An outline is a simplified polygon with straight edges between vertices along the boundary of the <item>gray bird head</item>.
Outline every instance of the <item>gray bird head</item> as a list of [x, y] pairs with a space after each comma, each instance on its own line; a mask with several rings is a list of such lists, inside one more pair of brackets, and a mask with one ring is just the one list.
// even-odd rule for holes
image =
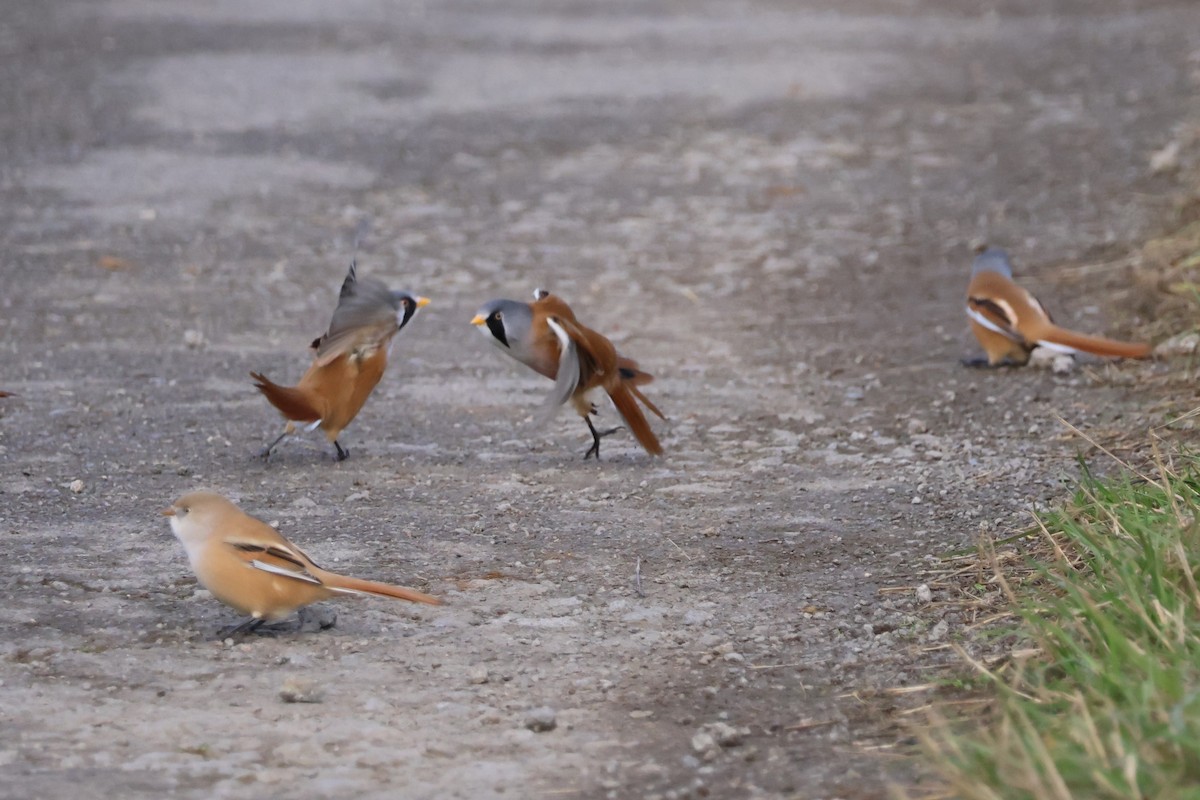
[[414, 316], [418, 309], [422, 308], [430, 302], [428, 298], [403, 291], [390, 291], [391, 307], [396, 310], [397, 330], [402, 329]]
[[326, 333], [311, 344], [321, 356], [332, 351], [346, 342], [356, 331], [365, 327], [387, 326], [391, 321], [397, 326], [388, 332], [389, 336], [403, 328], [412, 318], [418, 309], [428, 304], [429, 299], [407, 292], [390, 290], [384, 282], [374, 278], [356, 276], [356, 264], [352, 263], [340, 290], [338, 302]]
[[1007, 278], [1012, 278], [1012, 266], [1006, 250], [998, 247], [987, 247], [980, 252], [973, 261], [971, 276], [975, 276], [982, 272], [996, 272]]
[[382, 280], [370, 277], [359, 278], [356, 273], [356, 262], [352, 262], [339, 294], [339, 301], [330, 329], [343, 329], [356, 325], [369, 324], [388, 308], [395, 317], [398, 330], [404, 327], [420, 308], [428, 304], [429, 299], [403, 291], [391, 291]]
[[527, 342], [532, 324], [532, 312], [528, 304], [508, 299], [495, 299], [483, 305], [472, 320], [472, 324], [476, 325], [484, 335], [490, 336], [496, 345], [511, 349], [515, 347], [520, 348]]

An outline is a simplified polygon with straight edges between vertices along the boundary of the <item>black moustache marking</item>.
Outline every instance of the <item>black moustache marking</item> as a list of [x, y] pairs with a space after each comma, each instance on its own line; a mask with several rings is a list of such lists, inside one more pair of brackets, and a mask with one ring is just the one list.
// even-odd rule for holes
[[487, 318], [486, 323], [494, 338], [506, 347], [510, 347], [504, 329], [502, 321], [493, 314]]

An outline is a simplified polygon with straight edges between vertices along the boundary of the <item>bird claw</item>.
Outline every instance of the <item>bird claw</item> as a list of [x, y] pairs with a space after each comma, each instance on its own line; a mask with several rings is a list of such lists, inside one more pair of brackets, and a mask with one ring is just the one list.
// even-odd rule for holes
[[599, 462], [599, 450], [601, 437], [602, 438], [624, 429], [622, 425], [603, 431], [597, 431], [591, 425], [589, 420], [589, 427], [593, 435], [593, 444], [585, 454], [584, 460], [587, 460], [594, 455]]
[[228, 638], [253, 633], [263, 626], [266, 620], [262, 618], [250, 617], [232, 626], [221, 629], [217, 634], [217, 638], [222, 640]]
[[993, 364], [984, 356], [977, 357], [960, 359], [960, 364], [965, 367], [979, 369], [994, 369], [1006, 367], [1018, 367], [1023, 365], [1008, 358]]
[[276, 447], [284, 438], [290, 434], [291, 430], [284, 430], [286, 431], [275, 439], [262, 450], [258, 452], [256, 457], [265, 461], [268, 460], [270, 455]]
[[343, 448], [335, 439], [334, 443], [336, 450], [336, 461], [340, 462], [345, 460], [349, 457], [350, 453], [349, 449]]

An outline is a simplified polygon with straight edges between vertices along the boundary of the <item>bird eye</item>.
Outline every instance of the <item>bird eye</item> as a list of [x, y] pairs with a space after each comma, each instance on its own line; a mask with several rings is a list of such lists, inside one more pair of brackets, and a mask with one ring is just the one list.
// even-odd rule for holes
[[176, 516], [181, 518], [187, 515], [190, 509], [188, 507], [180, 506], [176, 508]]
[[499, 322], [502, 318], [502, 314], [500, 311], [496, 311], [493, 315], [493, 319]]

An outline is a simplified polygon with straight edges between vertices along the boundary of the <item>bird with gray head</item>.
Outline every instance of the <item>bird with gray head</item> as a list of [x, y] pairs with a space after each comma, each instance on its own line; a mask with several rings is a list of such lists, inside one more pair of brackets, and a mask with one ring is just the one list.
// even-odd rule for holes
[[982, 272], [993, 272], [1010, 279], [1012, 278], [1012, 266], [1007, 251], [998, 247], [985, 246], [979, 250], [972, 264], [971, 276], [974, 277]]
[[339, 293], [339, 299], [327, 331], [311, 343], [315, 352], [312, 364], [294, 388], [275, 384], [260, 373], [251, 372], [257, 387], [288, 421], [284, 432], [259, 454], [265, 459], [284, 437], [294, 432], [298, 422], [308, 431], [320, 427], [335, 448], [339, 462], [350, 454], [337, 440], [338, 435], [356, 416], [383, 375], [392, 339], [429, 300], [407, 292], [391, 290], [379, 279], [357, 277], [356, 263], [352, 263]]
[[648, 453], [659, 456], [663, 449], [642, 411], [642, 405], [660, 418], [666, 419], [656, 406], [644, 396], [638, 387], [650, 383], [654, 377], [641, 371], [636, 362], [620, 355], [609, 339], [579, 323], [570, 307], [561, 299], [547, 291], [538, 289], [533, 304], [504, 299], [492, 300], [481, 307], [472, 321], [493, 343], [515, 359], [556, 383], [545, 404], [549, 414], [569, 400], [588, 426], [594, 442], [584, 457], [599, 456], [600, 438], [617, 432], [620, 427], [598, 432], [590, 418], [598, 411], [588, 396], [593, 389], [603, 388], [633, 434]]
[[1027, 363], [1034, 349], [1041, 347], [1057, 352], [1071, 354], [1083, 352], [1100, 356], [1140, 358], [1150, 354], [1150, 346], [1142, 343], [1130, 343], [1082, 334], [1056, 326], [1038, 299], [1012, 281], [1012, 266], [1006, 250], [996, 247], [988, 247], [978, 252], [973, 262], [967, 293], [966, 311], [972, 332], [985, 351], [985, 357], [963, 360], [966, 366], [1019, 366]]

